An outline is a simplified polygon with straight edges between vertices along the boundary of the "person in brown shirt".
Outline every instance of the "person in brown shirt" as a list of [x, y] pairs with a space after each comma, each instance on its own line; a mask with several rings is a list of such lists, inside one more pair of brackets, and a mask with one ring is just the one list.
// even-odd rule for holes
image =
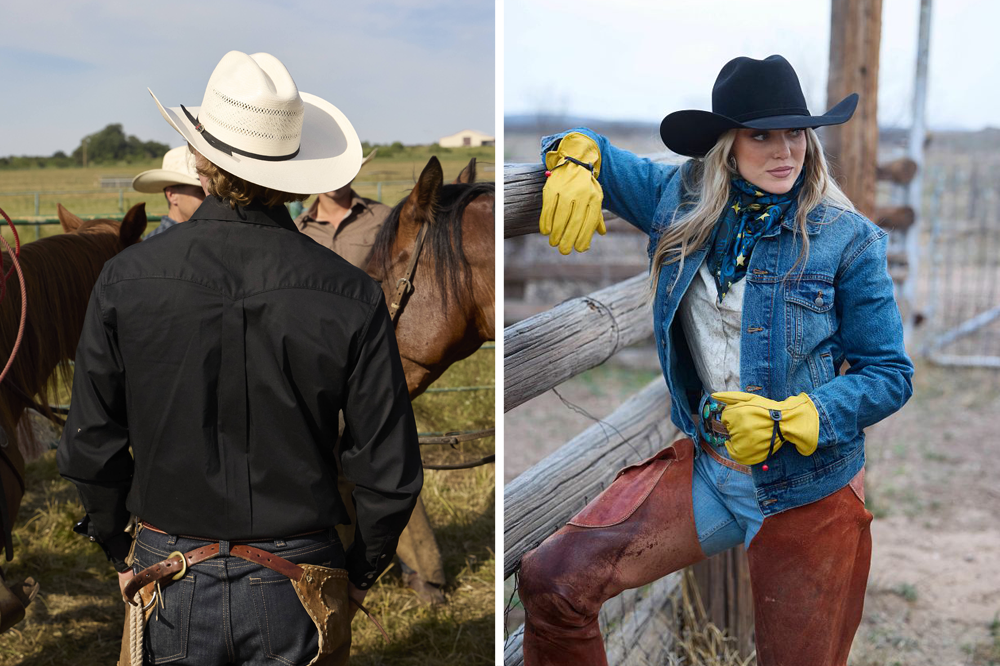
[[[322, 245], [332, 250], [355, 266], [364, 269], [376, 237], [391, 209], [380, 202], [360, 196], [352, 189], [352, 182], [336, 190], [319, 194], [309, 209], [296, 217], [295, 224], [300, 231]], [[363, 159], [362, 166], [375, 156], [377, 149]]]
[[[338, 254], [352, 264], [364, 270], [378, 233], [391, 210], [389, 206], [358, 195], [349, 184], [334, 191], [319, 194], [310, 208], [295, 218], [296, 227], [304, 234]], [[442, 558], [422, 501], [419, 500], [410, 520], [400, 539], [397, 551], [405, 583], [415, 590], [422, 601], [434, 605], [443, 603], [445, 599], [442, 589], [446, 583]], [[351, 507], [350, 492], [353, 487], [342, 478], [339, 483], [346, 506]], [[345, 529], [340, 537], [349, 545], [353, 535]], [[375, 157], [377, 149], [373, 149], [363, 160], [362, 167]]]

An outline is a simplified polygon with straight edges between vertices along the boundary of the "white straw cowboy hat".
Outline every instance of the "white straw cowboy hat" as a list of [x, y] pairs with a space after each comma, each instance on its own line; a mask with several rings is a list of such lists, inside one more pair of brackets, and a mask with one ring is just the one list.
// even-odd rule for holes
[[356, 176], [362, 161], [361, 143], [352, 125], [341, 111], [321, 98], [299, 91], [284, 65], [272, 55], [264, 53], [250, 55], [232, 50], [224, 56], [210, 76], [201, 107], [164, 107], [150, 90], [164, 118], [199, 152], [212, 163], [226, 171], [249, 182], [278, 191], [299, 194], [332, 191], [348, 183]]
[[200, 181], [195, 166], [195, 158], [187, 146], [182, 146], [170, 150], [164, 155], [161, 169], [148, 170], [136, 175], [132, 182], [132, 186], [136, 191], [146, 193], [162, 193], [165, 187], [175, 185], [190, 185], [201, 187]]

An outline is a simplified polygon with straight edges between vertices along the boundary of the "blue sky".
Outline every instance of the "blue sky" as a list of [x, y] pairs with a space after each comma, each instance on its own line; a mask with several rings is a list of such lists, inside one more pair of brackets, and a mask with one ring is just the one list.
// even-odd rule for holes
[[199, 105], [212, 70], [227, 51], [269, 52], [283, 61], [301, 90], [325, 98], [344, 111], [364, 141], [379, 142], [429, 143], [465, 128], [495, 134], [494, 37], [494, 3], [490, 0], [382, 0], [351, 3], [326, 0], [251, 0], [148, 2], [65, 0], [2, 3], [0, 17], [4, 35], [0, 49], [0, 155], [48, 155], [59, 149], [71, 153], [83, 136], [118, 121], [128, 134], [177, 146], [182, 140], [161, 117], [146, 89], [151, 88], [166, 106]]
[[[797, 70], [813, 114], [825, 112], [831, 0], [770, 0], [749, 3], [732, 0], [614, 0], [577, 0], [571, 5], [563, 0], [506, 0], [505, 5], [505, 113], [562, 113], [600, 118], [659, 121], [668, 112], [684, 108], [711, 109], [711, 86], [724, 63], [740, 54], [761, 59], [776, 52], [786, 56]], [[995, 33], [1000, 22], [1000, 3], [995, 0], [934, 0], [932, 19], [927, 116], [931, 128], [980, 129], [985, 126], [1000, 126], [1000, 88], [995, 83], [1000, 67], [1000, 41]], [[909, 125], [920, 0], [883, 0], [879, 85], [879, 120], [884, 125]]]

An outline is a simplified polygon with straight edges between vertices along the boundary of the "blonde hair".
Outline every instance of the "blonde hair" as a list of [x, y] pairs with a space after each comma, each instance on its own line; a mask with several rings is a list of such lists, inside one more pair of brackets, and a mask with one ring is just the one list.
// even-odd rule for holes
[[294, 201], [302, 201], [310, 195], [294, 194], [278, 191], [255, 184], [233, 175], [205, 159], [202, 155], [196, 162], [196, 169], [199, 175], [204, 176], [207, 180], [206, 186], [209, 193], [228, 201], [231, 207], [246, 206], [254, 200], [260, 200], [264, 205], [269, 207]]
[[[739, 174], [730, 158], [738, 130], [734, 129], [724, 133], [704, 158], [691, 160], [683, 166], [683, 188], [693, 199], [682, 204], [674, 213], [674, 218], [660, 238], [653, 255], [651, 274], [651, 296], [656, 294], [661, 266], [679, 261], [678, 280], [683, 269], [683, 260], [705, 243], [727, 207], [730, 197], [730, 181]], [[807, 215], [822, 202], [837, 212], [837, 217], [845, 211], [854, 211], [854, 206], [831, 176], [818, 136], [813, 129], [805, 129], [806, 149], [803, 167], [804, 179], [799, 192], [794, 232], [802, 236], [802, 249], [793, 269], [801, 263], [803, 267], [809, 251], [809, 239], [806, 229]]]

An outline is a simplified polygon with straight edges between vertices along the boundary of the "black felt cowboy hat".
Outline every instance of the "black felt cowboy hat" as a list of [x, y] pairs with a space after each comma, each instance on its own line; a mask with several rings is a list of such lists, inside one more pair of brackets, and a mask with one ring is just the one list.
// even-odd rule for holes
[[850, 119], [858, 103], [858, 94], [852, 93], [823, 115], [813, 117], [807, 108], [797, 75], [786, 59], [778, 55], [772, 55], [762, 61], [742, 56], [729, 61], [722, 69], [714, 84], [712, 96], [712, 112], [700, 110], [682, 110], [670, 114], [661, 121], [660, 134], [665, 145], [674, 152], [691, 157], [703, 157], [715, 144], [721, 134], [733, 128], [767, 129], [799, 129], [841, 124]]

